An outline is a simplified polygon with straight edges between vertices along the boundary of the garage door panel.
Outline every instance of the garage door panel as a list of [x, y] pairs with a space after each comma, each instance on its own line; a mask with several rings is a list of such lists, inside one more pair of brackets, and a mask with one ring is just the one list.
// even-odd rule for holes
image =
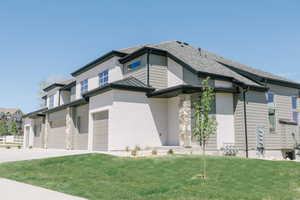
[[82, 133], [75, 135], [74, 138], [74, 149], [77, 150], [87, 150], [88, 148], [88, 133], [80, 134]]
[[93, 130], [94, 135], [93, 144], [93, 150], [100, 151], [107, 151], [108, 149], [108, 112], [106, 111], [104, 112], [98, 113], [94, 115], [94, 119], [93, 123], [94, 127]]
[[51, 121], [51, 126], [48, 137], [48, 148], [59, 149], [65, 149], [66, 147], [66, 131], [65, 120], [54, 120], [56, 121]]

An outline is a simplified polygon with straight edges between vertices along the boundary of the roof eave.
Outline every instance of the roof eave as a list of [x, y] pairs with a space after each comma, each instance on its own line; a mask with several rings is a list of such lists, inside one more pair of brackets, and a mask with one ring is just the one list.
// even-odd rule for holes
[[114, 51], [111, 51], [98, 58], [84, 66], [70, 74], [74, 77], [75, 77], [91, 69], [97, 65], [102, 63], [106, 61], [115, 56], [120, 57], [122, 57], [128, 55], [128, 54], [121, 52], [113, 50]]
[[66, 85], [64, 84], [54, 83], [50, 85], [43, 89], [44, 92], [47, 92], [57, 87], [62, 87]]
[[126, 90], [130, 91], [145, 92], [150, 92], [155, 90], [155, 88], [147, 87], [142, 87], [134, 86], [124, 85], [112, 83], [109, 84], [105, 86], [99, 87], [95, 89], [84, 94], [83, 93], [83, 97], [87, 98], [109, 91], [113, 89]]
[[167, 51], [165, 51], [163, 50], [150, 47], [143, 47], [139, 49], [124, 57], [119, 59], [119, 61], [122, 65], [123, 64], [132, 60], [148, 52], [151, 52], [151, 54], [160, 55], [164, 55], [166, 56], [168, 54]]
[[[159, 90], [148, 93], [147, 94], [148, 97], [159, 98], [169, 98], [175, 96], [176, 96], [179, 94], [189, 94], [203, 91], [203, 89], [201, 86], [193, 85], [179, 85], [175, 86]], [[214, 90], [217, 93], [221, 93], [219, 92], [226, 93], [238, 93], [238, 92], [237, 88], [231, 87], [232, 88], [222, 87], [215, 87]], [[172, 95], [167, 95], [170, 94]]]
[[41, 114], [45, 111], [49, 109], [47, 108], [43, 108], [38, 110], [37, 110], [29, 113], [22, 116], [22, 118], [25, 118], [40, 114]]
[[76, 100], [72, 102], [59, 106], [49, 109], [43, 112], [42, 113], [42, 114], [51, 113], [66, 109], [66, 108], [71, 107], [87, 104], [88, 103], [88, 99], [82, 98], [77, 100]]

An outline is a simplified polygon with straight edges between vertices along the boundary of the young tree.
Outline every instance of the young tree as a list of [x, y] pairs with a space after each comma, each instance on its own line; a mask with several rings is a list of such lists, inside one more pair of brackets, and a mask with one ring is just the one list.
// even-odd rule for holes
[[5, 120], [0, 120], [0, 135], [2, 136], [7, 134], [8, 132], [8, 128]]
[[193, 134], [199, 143], [202, 148], [203, 158], [203, 178], [206, 178], [206, 160], [205, 156], [206, 152], [206, 145], [208, 140], [210, 136], [215, 134], [217, 125], [215, 118], [211, 116], [210, 115], [214, 101], [215, 95], [214, 90], [209, 84], [209, 78], [202, 80], [202, 86], [203, 90], [202, 91], [199, 95], [199, 99], [195, 102], [194, 103], [194, 113], [193, 113], [195, 121], [195, 126], [193, 130]]
[[13, 135], [17, 135], [18, 133], [17, 123], [14, 121], [12, 121], [9, 126], [9, 133]]

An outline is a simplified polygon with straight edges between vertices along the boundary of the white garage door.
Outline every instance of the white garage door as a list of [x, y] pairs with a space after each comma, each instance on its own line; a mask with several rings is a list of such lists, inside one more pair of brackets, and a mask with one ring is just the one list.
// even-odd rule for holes
[[48, 137], [48, 148], [57, 149], [65, 149], [66, 147], [66, 122], [64, 119], [60, 119], [58, 120], [54, 120], [50, 122], [50, 129]]
[[105, 111], [93, 115], [93, 131], [94, 135], [93, 142], [93, 150], [98, 151], [107, 151], [108, 149], [108, 113], [109, 112]]

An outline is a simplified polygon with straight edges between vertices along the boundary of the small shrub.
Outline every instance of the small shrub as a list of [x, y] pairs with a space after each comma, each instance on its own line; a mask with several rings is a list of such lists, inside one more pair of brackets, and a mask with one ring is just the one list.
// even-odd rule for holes
[[129, 146], [126, 146], [125, 151], [127, 152], [131, 151], [130, 150]]
[[228, 156], [236, 156], [238, 153], [238, 148], [232, 144], [226, 144], [226, 146], [225, 144], [223, 148], [220, 149], [223, 151], [223, 155]]
[[21, 149], [21, 146], [19, 145], [16, 147], [19, 149]]
[[32, 149], [34, 147], [30, 146], [29, 145], [29, 149]]
[[138, 151], [136, 150], [132, 150], [131, 153], [131, 155], [135, 157], [136, 155], [137, 157]]
[[11, 149], [11, 146], [6, 146], [6, 149]]
[[168, 150], [168, 155], [173, 155], [174, 153], [175, 152], [171, 149]]
[[158, 154], [157, 150], [153, 149], [155, 150], [152, 150], [151, 154], [153, 155], [157, 155]]

